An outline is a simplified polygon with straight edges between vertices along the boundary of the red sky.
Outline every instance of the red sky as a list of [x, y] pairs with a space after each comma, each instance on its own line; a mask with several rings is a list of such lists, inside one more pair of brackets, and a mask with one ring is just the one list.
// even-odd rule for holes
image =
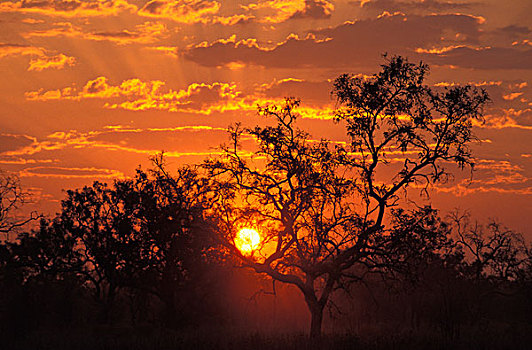
[[238, 121], [250, 126], [260, 122], [256, 115], [256, 104], [279, 103], [286, 95], [302, 98], [300, 126], [309, 130], [315, 138], [346, 140], [342, 127], [329, 120], [335, 104], [330, 95], [331, 81], [341, 73], [370, 74], [377, 72], [384, 52], [405, 55], [412, 61], [422, 60], [431, 65], [430, 85], [471, 84], [486, 88], [493, 100], [486, 110], [486, 123], [474, 128], [482, 142], [474, 147], [478, 167], [471, 180], [468, 173], [458, 174], [453, 181], [432, 190], [430, 201], [444, 212], [457, 207], [470, 210], [477, 219], [498, 218], [505, 224], [532, 237], [532, 230], [528, 226], [532, 212], [532, 2], [528, 0], [501, 1], [497, 0], [374, 0], [352, 1], [313, 0], [266, 1], [128, 0], [28, 0], [0, 1], [0, 170], [18, 173], [24, 186], [33, 192], [36, 202], [32, 208], [51, 213], [56, 211], [63, 196], [62, 189], [78, 188], [97, 179], [108, 181], [114, 178], [131, 176], [138, 165], [149, 167], [149, 156], [164, 149], [172, 165], [201, 161], [226, 139], [226, 127]]

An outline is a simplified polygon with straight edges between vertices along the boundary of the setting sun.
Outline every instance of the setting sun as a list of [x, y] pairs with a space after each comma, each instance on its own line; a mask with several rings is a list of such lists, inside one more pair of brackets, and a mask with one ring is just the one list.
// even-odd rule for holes
[[260, 242], [260, 236], [258, 232], [254, 229], [246, 228], [242, 228], [237, 234], [235, 238], [235, 244], [238, 249], [244, 254], [249, 254], [256, 250]]

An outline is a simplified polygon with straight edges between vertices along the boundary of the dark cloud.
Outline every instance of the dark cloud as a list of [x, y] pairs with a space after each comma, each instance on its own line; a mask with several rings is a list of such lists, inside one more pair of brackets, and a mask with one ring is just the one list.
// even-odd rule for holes
[[95, 32], [91, 34], [98, 37], [106, 38], [125, 39], [136, 39], [140, 37], [141, 36], [137, 33], [132, 33], [125, 30], [124, 31], [110, 32]]
[[78, 1], [57, 1], [35, 0], [22, 0], [20, 7], [23, 8], [52, 8], [57, 10], [66, 11], [71, 11], [81, 6], [81, 3]]
[[452, 33], [449, 40], [455, 40], [456, 34], [460, 34], [461, 42], [470, 43], [478, 43], [480, 21], [476, 17], [458, 14], [443, 15], [415, 16], [394, 15], [382, 16], [378, 18], [345, 23], [337, 27], [314, 31], [303, 40], [294, 36], [272, 49], [262, 48], [254, 42], [246, 41], [237, 42], [219, 41], [208, 46], [196, 47], [184, 52], [184, 57], [203, 66], [220, 66], [234, 62], [281, 68], [327, 67], [363, 67], [374, 66], [375, 62], [380, 61], [380, 55], [385, 52], [404, 54], [413, 53], [416, 48], [441, 45], [443, 36]]
[[527, 109], [513, 110], [511, 111], [513, 115], [510, 116], [515, 120], [515, 121], [517, 125], [527, 126], [528, 127], [532, 127], [532, 109], [530, 108], [525, 108]]
[[428, 53], [420, 55], [423, 59], [430, 63], [441, 65], [449, 65], [466, 68], [485, 69], [532, 69], [532, 49], [504, 48], [499, 47], [477, 48], [472, 48], [463, 46], [451, 49], [443, 53], [432, 54]]
[[329, 18], [334, 10], [334, 6], [330, 2], [323, 0], [305, 0], [305, 7], [303, 11], [298, 11], [291, 17], [292, 19], [303, 18], [309, 18], [320, 19]]
[[0, 155], [6, 152], [13, 151], [26, 147], [32, 144], [34, 140], [31, 137], [24, 135], [0, 134]]
[[330, 92], [332, 88], [332, 82], [326, 81], [312, 82], [295, 79], [284, 79], [270, 84], [267, 84], [262, 87], [263, 94], [267, 97], [276, 98], [290, 96], [300, 98], [305, 104], [312, 103], [326, 103], [331, 102], [331, 97]]
[[155, 14], [159, 12], [161, 8], [165, 5], [165, 3], [161, 1], [150, 1], [145, 4], [145, 5], [141, 10], [141, 11], [145, 11], [151, 13], [151, 14]]
[[463, 9], [469, 8], [474, 4], [470, 3], [460, 2], [442, 1], [434, 0], [412, 1], [382, 0], [373, 0], [369, 1], [353, 1], [352, 3], [359, 5], [364, 9], [368, 10], [389, 11], [408, 11], [412, 10], [429, 11], [441, 11]]
[[498, 29], [498, 32], [506, 34], [511, 36], [520, 35], [526, 35], [531, 33], [532, 31], [531, 29], [525, 26], [514, 25], [511, 25]]

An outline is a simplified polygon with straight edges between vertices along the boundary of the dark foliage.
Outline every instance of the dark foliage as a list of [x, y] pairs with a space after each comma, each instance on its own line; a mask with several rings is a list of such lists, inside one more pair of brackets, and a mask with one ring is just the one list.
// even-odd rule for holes
[[79, 190], [69, 190], [62, 204], [62, 211], [52, 221], [42, 219], [40, 227], [29, 233], [21, 233], [16, 242], [4, 242], [0, 247], [0, 281], [5, 296], [2, 300], [2, 306], [8, 308], [2, 313], [5, 330], [33, 328], [40, 326], [64, 326], [87, 323], [104, 324], [120, 322], [128, 318], [134, 323], [150, 321], [172, 327], [187, 325], [216, 315], [216, 303], [220, 302], [215, 293], [224, 269], [216, 255], [210, 227], [205, 219], [201, 193], [202, 181], [192, 169], [184, 168], [170, 180], [161, 174], [163, 167], [154, 171], [152, 176], [140, 170], [132, 180], [118, 180], [111, 186], [98, 182]]

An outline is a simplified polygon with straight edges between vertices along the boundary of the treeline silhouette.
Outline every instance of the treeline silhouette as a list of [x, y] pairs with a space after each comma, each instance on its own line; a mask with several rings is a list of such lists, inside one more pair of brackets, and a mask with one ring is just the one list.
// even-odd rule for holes
[[[1, 249], [2, 303], [2, 326], [10, 333], [19, 333], [33, 327], [82, 323], [114, 323], [127, 315], [132, 323], [155, 319], [169, 326], [176, 327], [212, 316], [216, 301], [214, 292], [221, 276], [217, 271], [224, 268], [218, 261], [218, 255], [204, 222], [202, 210], [190, 191], [196, 178], [190, 170], [182, 169], [181, 178], [175, 182], [158, 177], [152, 178], [140, 169], [132, 180], [117, 181], [111, 186], [98, 182], [79, 190], [68, 190], [60, 213], [53, 219], [42, 219], [38, 229], [21, 233], [15, 242], [2, 242]], [[120, 310], [127, 306], [128, 310]]]
[[[0, 231], [7, 236], [0, 244], [0, 337], [22, 348], [36, 345], [20, 341], [34, 334], [64, 334], [75, 330], [88, 331], [92, 340], [114, 335], [117, 328], [131, 332], [122, 347], [145, 330], [172, 331], [150, 338], [162, 347], [205, 348], [225, 340], [225, 348], [235, 348], [228, 336], [246, 330], [288, 333], [302, 331], [310, 323], [308, 347], [321, 344], [324, 329], [331, 348], [359, 346], [378, 349], [391, 347], [401, 335], [404, 348], [433, 348], [450, 341], [454, 348], [525, 348], [532, 335], [532, 248], [521, 235], [496, 222], [478, 224], [466, 213], [456, 211], [444, 216], [429, 206], [414, 205], [406, 192], [427, 194], [430, 187], [453, 177], [447, 168], [453, 163], [461, 169], [475, 165], [470, 145], [474, 141], [473, 122], [483, 121], [483, 108], [489, 99], [486, 92], [473, 86], [430, 87], [424, 84], [429, 66], [396, 56], [387, 59], [380, 72], [372, 76], [342, 75], [335, 80], [333, 89], [338, 105], [334, 118], [345, 126], [348, 143], [317, 140], [296, 126], [298, 99], [286, 98], [284, 105], [259, 107], [259, 115], [274, 119], [275, 124], [244, 129], [239, 123], [228, 129], [230, 143], [221, 147], [219, 154], [199, 164], [169, 170], [162, 153], [154, 158], [152, 170], [138, 169], [132, 178], [115, 180], [112, 184], [96, 182], [81, 189], [68, 190], [56, 217], [33, 216], [19, 221], [11, 214], [26, 199], [13, 177], [0, 177]], [[241, 228], [258, 228], [262, 239], [254, 249], [239, 249], [235, 238]], [[204, 329], [205, 334], [185, 346], [183, 336]], [[301, 348], [301, 343], [278, 340], [276, 348]], [[243, 152], [242, 141], [255, 141], [253, 153]], [[41, 219], [33, 230], [19, 231], [23, 225]], [[94, 348], [90, 342], [80, 341], [87, 348]]]
[[[242, 314], [246, 300], [233, 292], [241, 286], [261, 303], [288, 296], [258, 293], [258, 288], [271, 293], [271, 286], [234, 268], [238, 265], [217, 241], [213, 232], [217, 222], [208, 215], [207, 184], [191, 167], [184, 167], [171, 177], [160, 169], [148, 172], [139, 169], [133, 179], [117, 180], [110, 185], [99, 182], [81, 189], [67, 191], [60, 212], [52, 219], [41, 219], [39, 227], [28, 232], [20, 232], [16, 241], [3, 241], [0, 245], [0, 325], [3, 339], [19, 339], [37, 331], [119, 326], [182, 329], [231, 326]], [[365, 276], [360, 282], [336, 293], [329, 304], [325, 330], [373, 334], [393, 329], [429, 331], [451, 339], [466, 333], [500, 328], [527, 331], [532, 321], [532, 254], [522, 236], [495, 223], [484, 226], [470, 222], [469, 216], [456, 213], [444, 219], [433, 208], [425, 207], [413, 211], [395, 210], [392, 223], [398, 244], [385, 257], [395, 267], [373, 274], [369, 271], [356, 271], [356, 276]], [[247, 279], [247, 288], [241, 278]]]

